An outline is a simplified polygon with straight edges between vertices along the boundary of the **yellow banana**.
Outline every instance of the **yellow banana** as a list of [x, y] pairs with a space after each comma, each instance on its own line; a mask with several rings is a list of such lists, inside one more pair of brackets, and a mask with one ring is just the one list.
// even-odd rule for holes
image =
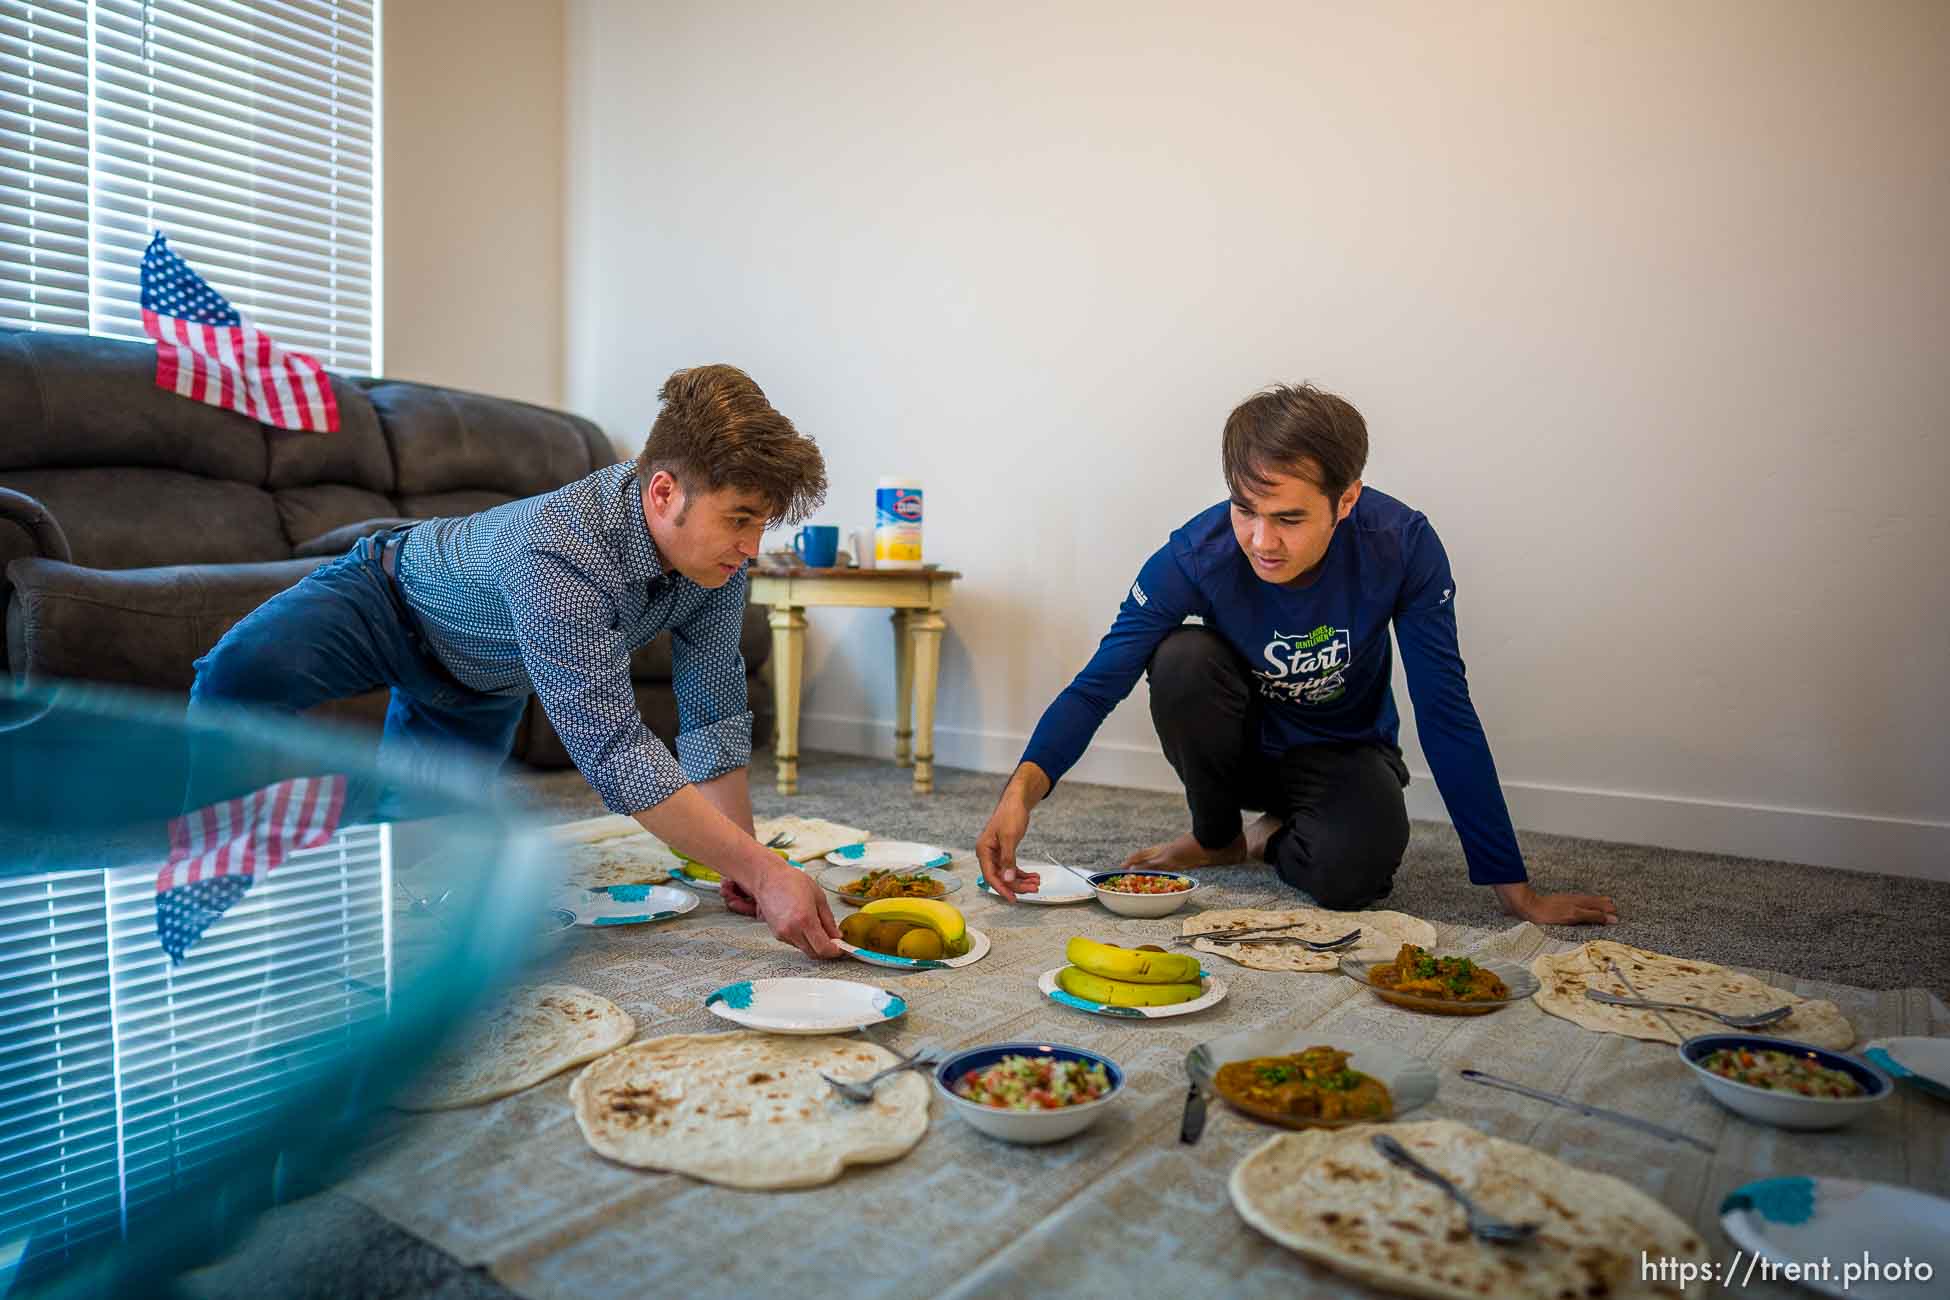
[[1065, 958], [1074, 966], [1088, 973], [1107, 979], [1134, 983], [1163, 984], [1197, 982], [1200, 968], [1198, 959], [1192, 955], [1129, 949], [1076, 936], [1068, 941]]
[[1189, 1001], [1200, 996], [1203, 990], [1200, 982], [1178, 983], [1130, 983], [1102, 977], [1072, 966], [1066, 966], [1057, 973], [1056, 982], [1060, 987], [1074, 996], [1088, 1001], [1114, 1006], [1160, 1006]]
[[887, 920], [900, 920], [923, 926], [935, 931], [941, 938], [945, 948], [955, 947], [964, 939], [966, 931], [963, 915], [952, 906], [935, 899], [895, 898], [875, 900], [866, 904], [859, 910], [863, 913]]

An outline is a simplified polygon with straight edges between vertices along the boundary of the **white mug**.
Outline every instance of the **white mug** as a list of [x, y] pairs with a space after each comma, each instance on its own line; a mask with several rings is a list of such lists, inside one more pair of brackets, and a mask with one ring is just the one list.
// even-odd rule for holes
[[859, 528], [850, 531], [847, 536], [848, 544], [860, 568], [875, 568], [875, 530], [871, 528]]

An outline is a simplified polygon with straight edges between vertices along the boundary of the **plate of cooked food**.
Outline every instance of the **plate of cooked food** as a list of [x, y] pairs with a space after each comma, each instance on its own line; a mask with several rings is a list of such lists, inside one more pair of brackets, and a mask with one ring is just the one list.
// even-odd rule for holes
[[884, 899], [940, 899], [962, 888], [962, 880], [937, 870], [925, 869], [902, 870], [881, 868], [862, 869], [849, 867], [827, 867], [815, 877], [825, 889], [853, 907]]
[[1379, 998], [1405, 1008], [1438, 1014], [1459, 1015], [1485, 1014], [1534, 996], [1540, 983], [1529, 970], [1513, 962], [1456, 955], [1442, 955], [1419, 945], [1404, 943], [1393, 960], [1378, 963], [1345, 956], [1338, 965], [1340, 973], [1370, 988]]
[[1187, 1074], [1205, 1091], [1218, 1096], [1233, 1109], [1253, 1118], [1289, 1128], [1330, 1127], [1395, 1119], [1432, 1101], [1438, 1090], [1438, 1072], [1425, 1061], [1393, 1046], [1316, 1030], [1246, 1030], [1199, 1044], [1186, 1057]]

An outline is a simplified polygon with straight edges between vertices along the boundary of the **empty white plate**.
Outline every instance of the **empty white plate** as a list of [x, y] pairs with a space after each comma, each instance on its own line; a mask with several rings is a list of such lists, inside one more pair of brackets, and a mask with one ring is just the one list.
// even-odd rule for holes
[[[1060, 905], [1092, 901], [1096, 896], [1096, 891], [1083, 880], [1061, 869], [1044, 864], [1026, 863], [1020, 868], [1040, 875], [1039, 889], [1033, 893], [1017, 892], [1016, 901], [1036, 905]], [[977, 888], [993, 897], [999, 897], [984, 878], [978, 878]]]
[[638, 884], [614, 886], [603, 889], [569, 891], [559, 900], [560, 905], [573, 913], [577, 926], [608, 926], [638, 924], [673, 918], [693, 910], [700, 904], [695, 894], [665, 885]]
[[[1760, 1180], [1733, 1190], [1720, 1204], [1720, 1221], [1732, 1242], [1773, 1265], [1813, 1265], [1814, 1278], [1803, 1272], [1802, 1285], [1826, 1295], [1854, 1300], [1939, 1295], [1946, 1268], [1950, 1268], [1950, 1202], [1904, 1187], [1836, 1178], [1793, 1176]], [[1879, 1267], [1880, 1277], [1868, 1276], [1863, 1261]], [[1818, 1277], [1822, 1261], [1828, 1261], [1828, 1277]], [[1918, 1266], [1931, 1270], [1930, 1278], [1921, 1277]], [[1844, 1274], [1850, 1268], [1862, 1270], [1860, 1277]]]
[[1950, 1038], [1926, 1037], [1876, 1038], [1863, 1046], [1860, 1055], [1892, 1077], [1930, 1095], [1950, 1101]]
[[885, 989], [854, 981], [799, 977], [744, 981], [720, 988], [706, 998], [706, 1008], [718, 1017], [746, 1027], [772, 1033], [806, 1035], [851, 1031], [898, 1017], [908, 1010], [904, 999]]
[[952, 861], [952, 854], [937, 846], [913, 842], [877, 840], [843, 846], [826, 854], [826, 861], [835, 865], [893, 869], [934, 868], [948, 867]]

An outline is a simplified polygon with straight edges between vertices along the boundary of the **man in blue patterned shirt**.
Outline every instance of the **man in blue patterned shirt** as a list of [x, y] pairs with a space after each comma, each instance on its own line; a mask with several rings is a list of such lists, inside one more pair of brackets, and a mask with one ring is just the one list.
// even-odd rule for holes
[[[198, 663], [191, 708], [240, 701], [294, 712], [384, 686], [392, 688], [383, 744], [390, 756], [429, 762], [453, 744], [507, 754], [530, 693], [537, 697], [575, 764], [612, 811], [632, 816], [659, 840], [720, 870], [729, 907], [762, 918], [779, 938], [816, 957], [837, 957], [837, 928], [819, 886], [754, 841], [748, 777], [752, 723], [739, 638], [747, 596], [746, 566], [770, 523], [800, 521], [824, 500], [825, 474], [821, 454], [740, 370], [717, 365], [677, 371], [661, 389], [662, 406], [640, 456], [549, 493], [462, 517], [438, 519], [370, 537], [243, 619]], [[671, 634], [679, 731], [674, 754], [644, 725], [632, 688], [630, 653], [667, 629]]]

